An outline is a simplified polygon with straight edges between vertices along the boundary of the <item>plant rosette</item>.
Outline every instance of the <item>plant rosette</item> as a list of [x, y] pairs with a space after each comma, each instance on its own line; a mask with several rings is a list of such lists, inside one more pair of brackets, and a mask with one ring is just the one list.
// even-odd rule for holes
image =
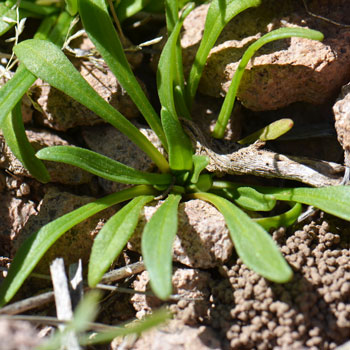
[[[179, 14], [177, 1], [165, 1], [167, 25], [169, 35], [160, 57], [157, 74], [158, 94], [161, 106], [160, 117], [144, 94], [126, 59], [121, 42], [112, 22], [104, 0], [78, 0], [77, 8], [85, 30], [110, 69], [127, 92], [161, 142], [169, 157], [164, 157], [150, 141], [130, 122], [120, 113], [99, 96], [78, 72], [57, 45], [51, 41], [50, 34], [46, 39], [36, 38], [24, 41], [14, 47], [14, 51], [21, 64], [14, 77], [1, 89], [0, 100], [1, 111], [0, 122], [6, 138], [18, 157], [40, 181], [49, 181], [46, 169], [41, 160], [55, 161], [73, 165], [105, 179], [134, 186], [87, 204], [51, 222], [32, 234], [18, 250], [7, 276], [0, 288], [0, 305], [5, 304], [12, 298], [46, 252], [58, 238], [74, 226], [93, 215], [118, 203], [124, 203], [123, 207], [107, 221], [94, 240], [88, 268], [88, 283], [90, 287], [96, 286], [130, 239], [138, 222], [142, 208], [148, 203], [162, 199], [162, 203], [144, 227], [141, 239], [141, 249], [153, 292], [162, 300], [168, 299], [172, 292], [172, 247], [178, 228], [178, 216], [179, 204], [190, 199], [204, 200], [217, 208], [225, 220], [235, 250], [246, 266], [272, 282], [283, 283], [290, 281], [293, 273], [268, 231], [272, 228], [292, 225], [300, 214], [303, 204], [311, 205], [346, 220], [350, 220], [350, 189], [345, 186], [321, 188], [276, 188], [248, 186], [218, 179], [206, 170], [210, 160], [206, 157], [195, 155], [191, 140], [183, 130], [179, 117], [190, 119], [190, 110], [208, 54], [225, 25], [235, 16], [246, 9], [260, 4], [260, 0], [230, 1], [212, 0], [209, 8], [202, 40], [193, 66], [186, 82], [183, 72], [179, 34], [184, 20], [195, 4], [189, 3]], [[148, 155], [159, 169], [158, 173], [139, 171], [95, 152], [78, 147], [60, 146], [44, 148], [35, 154], [31, 151], [22, 152], [28, 145], [20, 118], [20, 110], [15, 107], [35, 77], [40, 78], [87, 107], [124, 134], [138, 147]], [[245, 66], [256, 51], [263, 45], [273, 40], [297, 36], [322, 41], [323, 35], [315, 30], [296, 28], [283, 28], [271, 32], [259, 39], [248, 48], [243, 56], [222, 107], [213, 136], [221, 138], [232, 110], [236, 94]], [[282, 121], [247, 137], [242, 143], [275, 138], [290, 130], [290, 121]], [[249, 214], [253, 212], [268, 212], [275, 208], [277, 201], [287, 201], [292, 208], [282, 215], [253, 219]]]

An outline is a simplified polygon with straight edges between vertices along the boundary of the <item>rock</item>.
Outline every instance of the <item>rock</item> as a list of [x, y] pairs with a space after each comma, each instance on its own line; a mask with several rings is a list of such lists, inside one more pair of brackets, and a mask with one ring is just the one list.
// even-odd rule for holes
[[[123, 134], [111, 125], [102, 125], [89, 128], [90, 127], [84, 128], [82, 135], [88, 147], [94, 151], [138, 170], [150, 172], [155, 169], [155, 165], [150, 158]], [[99, 183], [108, 194], [128, 187], [127, 185], [99, 178]], [[158, 138], [151, 129], [142, 127], [136, 123], [135, 124], [139, 129], [157, 148], [164, 155], [164, 151]]]
[[333, 109], [335, 120], [335, 126], [340, 144], [341, 144], [345, 152], [345, 165], [350, 166], [349, 151], [350, 153], [350, 83], [343, 87], [340, 95], [337, 101], [333, 107]]
[[2, 344], [1, 348], [8, 350], [33, 350], [39, 346], [42, 341], [39, 337], [38, 332], [34, 328], [29, 322], [9, 320], [7, 319], [0, 319], [0, 336]]
[[[197, 269], [193, 269], [175, 268], [172, 277], [173, 290], [173, 294], [179, 298], [177, 302], [169, 306], [171, 312], [175, 315], [176, 319], [181, 320], [184, 324], [193, 326], [197, 324], [199, 320], [208, 318], [209, 298], [209, 291], [208, 286], [211, 279], [209, 273], [201, 271]], [[133, 306], [137, 312], [136, 317], [140, 319], [154, 310], [159, 307], [163, 302], [156, 297], [148, 296], [144, 294], [136, 293], [131, 299]], [[147, 271], [142, 272], [137, 278], [132, 285], [136, 291], [146, 292], [149, 288], [149, 276]]]
[[[32, 88], [33, 98], [42, 113], [37, 113], [37, 119], [39, 123], [57, 130], [62, 131], [78, 126], [100, 124], [103, 120], [87, 108], [60, 91], [52, 87], [47, 83], [39, 79]], [[133, 118], [138, 117], [139, 113], [136, 107], [107, 66], [98, 67], [89, 61], [80, 60], [75, 62], [75, 64], [81, 74], [96, 91], [102, 97], [127, 118]]]
[[[92, 243], [94, 238], [102, 227], [104, 223], [116, 210], [111, 208], [103, 211], [85, 220], [68, 231], [56, 241], [52, 247], [46, 252], [36, 269], [37, 272], [48, 273], [49, 264], [57, 257], [61, 257], [64, 259], [66, 266], [79, 260], [82, 259], [83, 264], [87, 264], [90, 255]], [[50, 188], [40, 203], [37, 209], [38, 214], [30, 217], [23, 229], [20, 233], [15, 244], [15, 250], [24, 242], [24, 240], [48, 223], [82, 206], [95, 200], [96, 199], [88, 196], [79, 196], [71, 194], [67, 192], [62, 192], [54, 188]]]
[[[126, 349], [141, 350], [156, 350], [160, 349], [165, 350], [221, 350], [220, 341], [216, 338], [218, 337], [211, 328], [206, 326], [194, 327], [187, 326], [175, 321], [170, 321], [166, 326], [143, 333], [131, 347]], [[112, 345], [112, 350], [121, 349], [115, 341]]]
[[37, 213], [36, 209], [36, 205], [33, 201], [26, 199], [17, 198], [13, 196], [8, 192], [0, 194], [1, 203], [0, 210], [1, 223], [0, 228], [0, 236], [7, 237], [11, 239], [15, 239], [26, 224], [29, 218]]
[[[314, 41], [302, 38], [294, 38], [276, 41], [260, 49], [248, 65], [243, 77], [238, 93], [238, 97], [244, 106], [256, 111], [277, 109], [298, 101], [320, 104], [328, 100], [350, 77], [350, 49], [348, 43], [350, 39], [350, 29], [344, 28], [334, 37], [328, 37], [322, 42]], [[305, 19], [305, 11], [293, 12], [293, 2], [287, 1], [279, 6], [275, 6], [275, 1], [265, 0], [260, 7], [242, 12], [227, 25], [210, 54], [198, 90], [204, 94], [216, 97], [226, 94], [232, 78], [241, 57], [248, 46], [264, 34], [280, 27], [305, 27], [305, 23], [315, 29], [317, 22], [309, 18]], [[181, 41], [184, 51], [183, 59], [186, 73], [188, 72], [193, 61], [196, 50], [201, 40], [208, 5], [202, 5], [193, 10], [185, 20], [184, 25], [184, 31]]]
[[[219, 265], [228, 260], [232, 252], [233, 244], [229, 236], [229, 232], [227, 228], [222, 214], [213, 206], [201, 200], [191, 200], [186, 202], [180, 203], [178, 213], [178, 232], [173, 245], [173, 260], [193, 268], [199, 268], [208, 269]], [[140, 238], [145, 224], [152, 216], [162, 202], [162, 200], [156, 204], [145, 206], [134, 234], [131, 240], [128, 244], [128, 249], [140, 251]]]
[[[46, 165], [51, 177], [51, 181], [69, 185], [77, 185], [90, 182], [93, 175], [73, 166], [61, 163], [48, 161], [44, 161], [45, 165]], [[19, 176], [32, 177], [30, 173], [24, 168], [22, 164], [14, 155], [6, 143], [1, 131], [0, 133], [0, 168], [5, 169], [15, 176]], [[45, 131], [26, 130], [26, 133], [29, 140], [34, 149], [37, 150], [50, 146], [63, 145], [69, 145], [69, 143], [60, 137]]]

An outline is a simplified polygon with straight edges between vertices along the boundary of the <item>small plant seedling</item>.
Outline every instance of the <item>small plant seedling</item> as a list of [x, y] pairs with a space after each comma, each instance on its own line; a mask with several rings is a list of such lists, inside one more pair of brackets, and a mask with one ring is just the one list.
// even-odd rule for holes
[[[21, 63], [22, 72], [19, 87], [31, 82], [32, 77], [39, 77], [84, 105], [127, 136], [152, 159], [159, 169], [159, 173], [142, 172], [91, 151], [77, 147], [59, 146], [42, 149], [36, 155], [36, 163], [45, 160], [61, 162], [77, 166], [91, 173], [110, 180], [135, 185], [127, 189], [107, 196], [85, 205], [49, 223], [33, 234], [19, 249], [6, 278], [0, 288], [0, 305], [7, 303], [15, 294], [48, 249], [62, 235], [72, 227], [98, 212], [118, 203], [126, 203], [120, 211], [110, 218], [98, 234], [93, 245], [89, 265], [88, 282], [91, 287], [95, 286], [121, 252], [135, 230], [142, 207], [165, 193], [164, 201], [145, 227], [142, 236], [142, 253], [154, 293], [165, 301], [172, 293], [172, 244], [177, 231], [177, 215], [179, 202], [194, 199], [204, 200], [212, 204], [223, 214], [237, 253], [248, 267], [273, 282], [284, 283], [292, 279], [292, 271], [267, 230], [273, 227], [292, 224], [301, 213], [301, 203], [314, 206], [346, 220], [350, 220], [350, 189], [345, 186], [322, 188], [293, 188], [285, 189], [254, 187], [221, 180], [205, 170], [210, 161], [207, 157], [195, 155], [191, 141], [183, 129], [179, 117], [190, 118], [190, 109], [206, 59], [218, 36], [224, 27], [233, 17], [246, 9], [261, 4], [258, 0], [231, 1], [212, 0], [209, 8], [202, 42], [187, 82], [183, 73], [179, 35], [184, 20], [195, 5], [189, 3], [178, 16], [178, 2], [171, 0], [165, 0], [167, 24], [169, 36], [160, 57], [157, 74], [158, 95], [161, 105], [160, 118], [144, 94], [127, 62], [122, 46], [109, 14], [104, 0], [78, 0], [77, 6], [84, 28], [103, 58], [159, 138], [168, 154], [168, 158], [164, 157], [136, 127], [100, 97], [75, 69], [60, 49], [52, 42], [36, 38], [24, 41], [14, 47], [14, 51]], [[214, 132], [214, 137], [221, 137], [226, 125], [244, 67], [257, 49], [269, 41], [294, 36], [322, 40], [322, 33], [307, 29], [284, 28], [267, 34], [249, 47], [244, 56], [227, 95]], [[274, 208], [278, 200], [290, 203], [292, 208], [284, 214], [255, 220], [250, 218], [248, 211], [268, 212]], [[253, 142], [260, 137], [276, 138], [291, 127], [290, 121], [282, 121], [275, 127], [266, 129], [241, 142]], [[0, 92], [0, 106], [6, 106], [9, 112], [19, 102], [18, 93], [10, 93], [9, 86], [16, 87], [12, 79]], [[14, 146], [20, 150], [21, 132], [12, 137]], [[45, 171], [38, 169], [37, 178], [45, 180]], [[3, 123], [9, 116], [1, 115]], [[18, 79], [19, 73], [14, 78]]]

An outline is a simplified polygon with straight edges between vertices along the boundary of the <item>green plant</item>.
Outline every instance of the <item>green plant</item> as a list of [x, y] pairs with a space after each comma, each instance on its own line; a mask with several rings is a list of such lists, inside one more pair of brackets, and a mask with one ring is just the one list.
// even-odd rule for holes
[[[126, 135], [152, 159], [161, 173], [147, 173], [136, 170], [94, 152], [77, 147], [62, 146], [45, 148], [39, 151], [33, 161], [48, 160], [72, 164], [101, 177], [135, 186], [97, 200], [67, 214], [46, 225], [28, 239], [20, 248], [12, 264], [8, 275], [0, 289], [0, 305], [10, 300], [47, 250], [63, 234], [75, 225], [98, 212], [118, 203], [129, 201], [122, 209], [109, 219], [96, 238], [91, 253], [88, 276], [89, 285], [94, 286], [120, 253], [135, 229], [142, 207], [161, 195], [167, 196], [164, 202], [146, 225], [142, 237], [142, 253], [153, 290], [158, 297], [165, 300], [171, 295], [172, 261], [171, 257], [172, 243], [177, 230], [177, 214], [179, 201], [196, 198], [210, 202], [223, 214], [238, 254], [247, 266], [271, 281], [283, 283], [291, 279], [292, 271], [282, 256], [267, 230], [273, 227], [292, 224], [301, 212], [301, 203], [312, 205], [346, 220], [350, 220], [349, 198], [350, 192], [348, 187], [278, 189], [248, 186], [219, 180], [205, 170], [209, 162], [207, 157], [194, 155], [191, 141], [183, 129], [178, 116], [190, 119], [190, 109], [206, 59], [218, 36], [228, 21], [243, 10], [261, 3], [257, 0], [212, 0], [208, 13], [203, 38], [186, 85], [183, 72], [179, 34], [184, 19], [193, 8], [193, 4], [187, 4], [179, 18], [177, 1], [166, 0], [168, 39], [163, 49], [158, 66], [157, 79], [158, 93], [161, 106], [160, 118], [147, 99], [130, 69], [104, 0], [78, 0], [78, 8], [85, 30], [108, 65], [135, 103], [148, 123], [158, 136], [168, 154], [168, 160], [157, 150], [139, 130], [99, 96], [80, 75], [57, 46], [48, 40], [31, 39], [16, 45], [14, 51], [21, 63], [18, 73], [0, 92], [0, 104], [7, 113], [0, 112], [0, 122], [5, 125], [8, 115], [20, 99], [20, 95], [34, 77], [39, 77], [86, 106]], [[218, 122], [221, 127], [214, 136], [220, 137], [226, 125], [244, 67], [250, 58], [261, 45], [272, 40], [294, 36], [322, 40], [322, 34], [313, 30], [284, 28], [268, 34], [249, 47], [236, 74], [223, 106]], [[254, 221], [247, 215], [249, 211], [271, 211], [278, 200], [290, 202], [293, 207], [287, 213]], [[273, 127], [273, 138], [277, 137], [291, 127], [290, 121], [283, 122], [277, 127]], [[11, 138], [13, 147], [21, 154], [20, 142], [23, 137], [23, 130]], [[262, 135], [270, 135], [265, 130], [241, 142], [252, 142]], [[38, 167], [36, 177], [47, 181], [46, 171]], [[21, 79], [16, 80], [21, 73]]]

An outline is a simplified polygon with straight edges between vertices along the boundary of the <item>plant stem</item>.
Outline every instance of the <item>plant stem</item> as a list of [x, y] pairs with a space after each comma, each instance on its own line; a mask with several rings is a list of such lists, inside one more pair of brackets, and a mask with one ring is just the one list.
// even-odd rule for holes
[[227, 124], [232, 112], [237, 92], [246, 66], [251, 58], [259, 48], [268, 43], [276, 40], [293, 37], [302, 37], [319, 41], [323, 40], [323, 34], [317, 31], [303, 28], [281, 28], [268, 33], [250, 45], [243, 55], [241, 60], [235, 73], [221, 109], [218, 119], [213, 132], [212, 136], [216, 138], [223, 138]]

